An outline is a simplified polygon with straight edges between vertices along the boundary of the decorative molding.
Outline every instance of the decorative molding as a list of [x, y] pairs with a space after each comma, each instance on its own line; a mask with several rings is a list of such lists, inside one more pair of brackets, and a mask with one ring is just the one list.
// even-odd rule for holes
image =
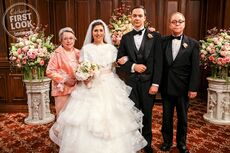
[[230, 81], [228, 81], [220, 79], [214, 79], [209, 77], [207, 78], [209, 85], [208, 90], [207, 109], [207, 113], [203, 115], [204, 119], [209, 122], [211, 123], [223, 125], [230, 125]]
[[38, 125], [52, 122], [55, 118], [55, 116], [54, 115], [50, 113], [50, 101], [49, 97], [50, 83], [51, 80], [47, 78], [46, 78], [42, 80], [23, 80], [26, 86], [26, 89], [28, 101], [27, 100], [28, 108], [28, 117], [24, 120], [26, 124]]

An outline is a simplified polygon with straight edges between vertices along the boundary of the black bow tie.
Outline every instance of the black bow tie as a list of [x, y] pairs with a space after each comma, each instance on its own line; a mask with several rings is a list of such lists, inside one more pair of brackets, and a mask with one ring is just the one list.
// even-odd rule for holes
[[179, 36], [175, 36], [171, 35], [171, 39], [173, 40], [174, 39], [180, 40], [182, 35]]
[[145, 29], [143, 29], [138, 31], [134, 30], [133, 31], [133, 35], [138, 35], [136, 34], [141, 35], [142, 35], [142, 31]]

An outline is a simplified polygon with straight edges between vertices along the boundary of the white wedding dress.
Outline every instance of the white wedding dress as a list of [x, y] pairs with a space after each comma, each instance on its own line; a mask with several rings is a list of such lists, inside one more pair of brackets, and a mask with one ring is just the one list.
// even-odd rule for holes
[[96, 75], [92, 82], [92, 88], [87, 88], [83, 83], [77, 84], [76, 89], [72, 92], [67, 105], [60, 114], [56, 122], [50, 130], [50, 137], [54, 142], [60, 146], [60, 152], [63, 153], [135, 153], [147, 145], [147, 143], [139, 131], [142, 127], [142, 119], [143, 115], [141, 111], [134, 107], [134, 103], [128, 98], [131, 89], [121, 81], [117, 75], [111, 70], [112, 64], [116, 59], [117, 53], [117, 49], [113, 46], [109, 44], [100, 45], [88, 44], [82, 48], [81, 57], [83, 61], [88, 61], [100, 65], [100, 73]]

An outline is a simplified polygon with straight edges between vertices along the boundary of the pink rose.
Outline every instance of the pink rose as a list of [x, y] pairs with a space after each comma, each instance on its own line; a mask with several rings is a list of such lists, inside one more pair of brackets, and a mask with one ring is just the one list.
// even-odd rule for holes
[[215, 49], [213, 47], [210, 51], [210, 55], [211, 54], [215, 53]]
[[205, 55], [203, 54], [201, 54], [201, 58], [204, 59], [205, 59]]
[[16, 61], [16, 63], [20, 63], [20, 59], [18, 58]]
[[25, 59], [23, 59], [22, 62], [23, 64], [27, 64], [27, 60]]
[[209, 59], [210, 61], [214, 61], [216, 59], [212, 56], [210, 56]]
[[42, 67], [45, 63], [45, 62], [42, 58], [39, 63]]
[[21, 54], [22, 51], [21, 48], [18, 48], [17, 53], [20, 54]]

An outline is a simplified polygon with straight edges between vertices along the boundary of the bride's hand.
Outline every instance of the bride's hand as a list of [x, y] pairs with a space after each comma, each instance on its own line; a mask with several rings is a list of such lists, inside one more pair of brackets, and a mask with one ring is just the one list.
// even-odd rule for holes
[[124, 57], [119, 58], [117, 62], [118, 62], [118, 64], [122, 65], [126, 63], [128, 61], [128, 57], [126, 56], [122, 56]]
[[94, 76], [90, 76], [88, 79], [83, 81], [86, 86], [88, 84], [92, 81], [93, 77]]

